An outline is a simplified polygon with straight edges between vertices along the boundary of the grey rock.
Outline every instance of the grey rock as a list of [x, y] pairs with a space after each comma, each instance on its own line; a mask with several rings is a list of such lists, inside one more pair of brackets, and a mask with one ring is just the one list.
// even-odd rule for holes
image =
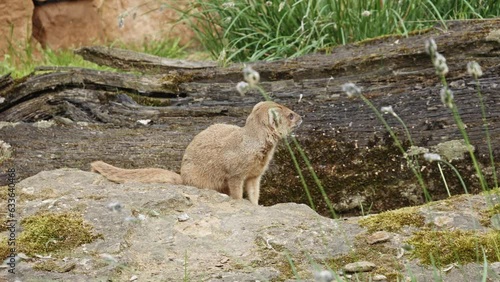
[[368, 244], [373, 244], [385, 242], [391, 239], [391, 235], [389, 232], [383, 231], [377, 231], [370, 235], [368, 235], [366, 239]]
[[377, 274], [373, 276], [372, 280], [375, 281], [386, 281], [387, 279], [387, 277], [385, 275]]
[[[366, 245], [366, 229], [358, 225], [359, 218], [350, 218], [335, 220], [320, 216], [305, 204], [285, 203], [267, 207], [252, 205], [248, 200], [234, 200], [227, 196], [214, 191], [179, 185], [151, 184], [116, 184], [108, 181], [98, 174], [72, 169], [60, 169], [52, 171], [44, 171], [17, 184], [16, 188], [29, 196], [29, 200], [21, 200], [18, 205], [19, 219], [40, 212], [68, 212], [77, 209], [103, 238], [76, 248], [66, 254], [70, 262], [76, 262], [69, 272], [59, 273], [37, 270], [32, 266], [45, 259], [46, 253], [23, 261], [16, 267], [21, 281], [105, 281], [112, 277], [114, 281], [129, 281], [137, 276], [136, 281], [183, 281], [185, 270], [190, 281], [312, 281], [318, 280], [317, 272], [332, 266], [323, 263], [357, 251], [357, 244], [361, 242]], [[479, 224], [479, 212], [473, 207], [483, 207], [487, 204], [483, 195], [470, 195], [442, 205], [438, 202], [419, 207], [418, 211], [424, 216], [426, 223], [432, 223], [439, 216], [454, 218], [443, 227], [467, 230], [492, 230]], [[398, 251], [406, 244], [405, 240], [418, 228], [389, 233], [390, 239], [383, 245], [388, 251], [384, 257], [404, 263], [404, 277], [414, 277], [418, 281], [432, 281], [436, 271], [430, 266], [423, 266], [404, 253], [396, 259]], [[482, 263], [471, 263], [440, 272], [447, 282], [480, 281], [483, 267]], [[375, 264], [383, 270], [381, 261], [364, 262], [362, 257], [354, 265], [346, 265], [345, 271], [333, 268], [331, 273], [335, 279], [344, 273], [374, 270]], [[381, 232], [376, 235], [373, 241], [387, 240], [387, 233]], [[490, 281], [498, 281], [498, 275], [494, 270], [487, 273]], [[358, 275], [374, 278], [387, 273], [377, 272]], [[178, 219], [181, 214], [189, 215], [189, 220], [183, 221]], [[0, 280], [8, 280], [4, 270], [0, 275]], [[490, 269], [500, 269], [492, 262]], [[112, 212], [118, 205], [120, 212]], [[330, 276], [321, 276], [325, 282]], [[353, 277], [358, 274], [345, 274]]]
[[368, 272], [371, 271], [376, 268], [376, 265], [374, 263], [366, 261], [357, 261], [359, 262], [350, 263], [344, 266], [344, 270], [348, 273]]
[[32, 124], [33, 127], [42, 128], [49, 128], [55, 124], [56, 123], [52, 120], [47, 121], [45, 120], [41, 120]]
[[179, 222], [184, 222], [190, 219], [189, 215], [185, 213], [181, 213], [183, 214], [180, 214], [177, 218]]

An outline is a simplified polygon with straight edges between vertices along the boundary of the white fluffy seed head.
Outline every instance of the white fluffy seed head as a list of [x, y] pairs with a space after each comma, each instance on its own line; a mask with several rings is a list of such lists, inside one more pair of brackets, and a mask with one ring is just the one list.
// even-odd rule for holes
[[245, 66], [243, 70], [244, 80], [248, 83], [250, 87], [253, 87], [257, 85], [258, 84], [260, 80], [260, 76], [258, 72], [254, 70], [249, 66]]
[[475, 61], [472, 61], [467, 64], [467, 70], [468, 74], [474, 77], [475, 78], [481, 77], [483, 74], [482, 70], [479, 64]]
[[249, 84], [247, 82], [241, 81], [237, 84], [236, 88], [238, 92], [239, 92], [241, 96], [243, 96], [248, 92], [249, 88]]
[[439, 154], [433, 153], [426, 153], [425, 152], [424, 157], [425, 160], [430, 162], [435, 161], [441, 161], [441, 156]]
[[453, 93], [449, 88], [445, 87], [443, 87], [440, 92], [440, 97], [443, 104], [444, 105], [449, 108], [452, 109], [453, 107], [453, 103], [454, 97]]
[[361, 89], [358, 87], [353, 83], [346, 83], [342, 85], [342, 91], [344, 91], [347, 95], [350, 99], [351, 98], [362, 95], [361, 94]]
[[395, 115], [395, 113], [392, 107], [393, 106], [383, 106], [385, 107], [381, 107], [380, 111], [385, 114], [388, 114]]
[[432, 60], [436, 70], [436, 74], [440, 76], [443, 76], [447, 74], [449, 70], [447, 65], [446, 62], [446, 58], [441, 54], [437, 52], [436, 52], [432, 58]]
[[437, 52], [437, 45], [434, 40], [434, 39], [431, 38], [425, 41], [425, 49], [426, 53], [432, 56]]

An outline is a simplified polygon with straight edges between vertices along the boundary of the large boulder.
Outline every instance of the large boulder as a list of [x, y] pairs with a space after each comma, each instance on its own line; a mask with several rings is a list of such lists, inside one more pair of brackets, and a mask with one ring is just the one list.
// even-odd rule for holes
[[184, 44], [190, 41], [194, 35], [190, 28], [183, 24], [175, 24], [178, 18], [178, 14], [170, 5], [180, 8], [185, 7], [189, 1], [184, 0], [176, 1], [154, 1], [132, 0], [94, 0], [94, 3], [98, 9], [101, 16], [101, 20], [104, 27], [103, 33], [108, 41], [119, 41], [127, 43], [140, 43], [151, 40], [161, 40], [165, 38], [180, 39], [180, 43]]
[[32, 25], [33, 5], [32, 0], [2, 0], [0, 3], [0, 60], [3, 60], [3, 55], [7, 53], [10, 46], [14, 47], [18, 52], [26, 48], [26, 44], [30, 42]]
[[[183, 24], [176, 25], [177, 15], [176, 11], [167, 4], [154, 1], [128, 0], [113, 0], [109, 1], [99, 0], [78, 0], [76, 1], [64, 1], [39, 5], [35, 7], [33, 18], [33, 35], [42, 45], [54, 49], [96, 44], [104, 42], [120, 42], [132, 44], [142, 44], [147, 41], [156, 40], [161, 40], [165, 38], [180, 39], [182, 44], [190, 41], [194, 34]], [[178, 8], [183, 5], [183, 1], [173, 1]]]
[[[334, 276], [349, 281], [400, 281], [413, 278], [417, 281], [430, 281], [438, 275], [447, 281], [480, 281], [484, 272], [482, 263], [443, 265], [438, 269], [420, 264], [408, 250], [407, 239], [413, 234], [430, 229], [452, 233], [458, 230], [469, 232], [492, 232], [485, 221], [479, 219], [485, 214], [491, 216], [495, 209], [481, 213], [476, 211], [487, 208], [484, 195], [464, 196], [426, 206], [410, 208], [368, 217], [340, 219], [331, 219], [319, 215], [303, 204], [287, 203], [266, 207], [252, 205], [246, 200], [233, 200], [224, 194], [192, 187], [158, 184], [115, 184], [94, 173], [71, 169], [60, 169], [42, 172], [15, 185], [18, 215], [22, 231], [17, 234], [19, 252], [24, 248], [23, 235], [31, 230], [23, 219], [36, 217], [51, 229], [38, 224], [39, 230], [32, 235], [43, 241], [44, 233], [55, 228], [68, 235], [72, 232], [56, 227], [60, 222], [52, 222], [46, 218], [66, 219], [64, 213], [83, 217], [84, 222], [74, 228], [79, 232], [89, 225], [95, 234], [92, 241], [63, 252], [46, 252], [18, 254], [16, 266], [17, 278], [23, 281], [261, 281], [330, 281]], [[69, 238], [56, 238], [50, 237], [41, 246], [56, 246]], [[494, 281], [499, 278], [497, 264], [491, 263], [488, 277]], [[1, 272], [5, 279], [14, 278], [6, 271]], [[488, 200], [500, 202], [496, 193]], [[433, 243], [416, 241], [415, 245]]]
[[48, 47], [52, 49], [66, 48], [84, 45], [90, 45], [103, 41], [104, 37], [103, 31], [104, 27], [100, 18], [99, 12], [92, 0], [68, 1], [50, 3], [36, 6], [33, 16], [33, 37], [44, 47]]

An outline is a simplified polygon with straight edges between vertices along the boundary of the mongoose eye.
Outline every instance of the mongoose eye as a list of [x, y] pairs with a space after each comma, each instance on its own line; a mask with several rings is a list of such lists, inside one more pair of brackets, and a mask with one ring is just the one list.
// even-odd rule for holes
[[294, 114], [292, 113], [290, 113], [288, 117], [289, 117], [290, 120], [293, 120], [294, 118]]

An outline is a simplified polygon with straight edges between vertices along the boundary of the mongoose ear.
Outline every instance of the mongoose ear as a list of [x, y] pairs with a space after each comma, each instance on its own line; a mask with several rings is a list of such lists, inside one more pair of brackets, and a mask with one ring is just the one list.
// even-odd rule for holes
[[278, 109], [279, 108], [271, 108], [268, 110], [269, 124], [269, 125], [276, 129], [277, 129], [280, 122], [280, 115]]

